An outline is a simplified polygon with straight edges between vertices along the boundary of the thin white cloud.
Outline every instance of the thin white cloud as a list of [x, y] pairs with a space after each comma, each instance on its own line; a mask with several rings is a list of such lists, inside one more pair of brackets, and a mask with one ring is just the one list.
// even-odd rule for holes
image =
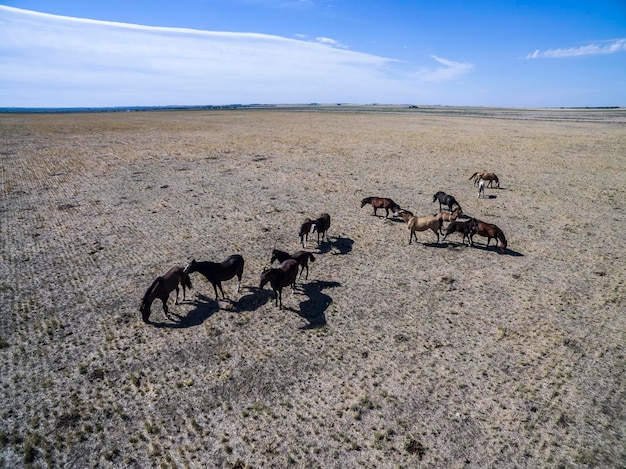
[[592, 44], [574, 48], [560, 49], [549, 49], [545, 51], [536, 50], [532, 53], [527, 55], [525, 59], [552, 58], [564, 58], [585, 56], [594, 55], [603, 55], [616, 53], [626, 51], [626, 39], [618, 39], [602, 45]]
[[427, 94], [423, 87], [426, 82], [454, 79], [470, 71], [472, 66], [435, 57], [441, 66], [431, 70], [422, 70], [389, 58], [342, 49], [339, 43], [329, 38], [307, 41], [254, 33], [236, 33], [142, 26], [56, 16], [0, 6], [0, 107], [53, 107], [138, 105], [331, 102], [359, 102], [401, 103], [421, 101]]
[[440, 64], [440, 66], [434, 69], [426, 69], [419, 72], [418, 75], [423, 81], [430, 82], [444, 82], [458, 79], [474, 70], [474, 64], [460, 62], [449, 60], [433, 55], [430, 57]]
[[347, 46], [342, 43], [331, 38], [325, 37], [318, 37], [317, 36], [316, 41], [322, 44], [330, 45], [334, 47], [342, 48], [343, 49], [347, 49]]

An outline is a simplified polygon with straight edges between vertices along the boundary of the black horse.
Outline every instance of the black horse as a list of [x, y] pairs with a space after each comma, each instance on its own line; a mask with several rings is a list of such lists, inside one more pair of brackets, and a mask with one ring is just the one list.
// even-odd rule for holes
[[151, 313], [151, 305], [156, 298], [161, 299], [163, 306], [163, 310], [167, 317], [171, 319], [167, 303], [171, 291], [176, 290], [176, 296], [175, 304], [178, 304], [179, 292], [179, 284], [183, 289], [183, 301], [185, 300], [186, 288], [193, 288], [188, 274], [184, 272], [183, 267], [175, 266], [170, 269], [162, 276], [157, 277], [152, 283], [145, 293], [141, 303], [140, 310], [144, 322], [148, 323], [149, 317]]
[[222, 282], [231, 279], [235, 276], [238, 278], [237, 289], [239, 293], [244, 266], [244, 258], [238, 254], [233, 254], [220, 263], [205, 261], [198, 262], [194, 259], [184, 269], [184, 274], [189, 274], [194, 272], [198, 272], [205, 276], [212, 285], [215, 291], [216, 301], [218, 300], [218, 287], [222, 294], [222, 298], [225, 299], [224, 292], [222, 286]]
[[309, 259], [312, 263], [316, 260], [313, 254], [307, 251], [298, 251], [292, 254], [277, 249], [273, 249], [271, 258], [270, 263], [271, 264], [275, 261], [284, 262], [285, 260], [292, 259], [296, 260], [301, 269], [300, 272], [300, 278], [306, 268], [306, 274], [305, 279], [308, 279], [308, 274], [309, 270], [308, 265]]
[[449, 195], [442, 191], [438, 191], [438, 192], [434, 194], [432, 202], [439, 201], [440, 209], [441, 212], [442, 205], [446, 205], [449, 207], [449, 211], [452, 212], [453, 210], [453, 206], [455, 205], [462, 210], [460, 205], [455, 198], [451, 195]]
[[327, 232], [330, 227], [331, 221], [329, 213], [322, 213], [319, 218], [312, 222], [311, 227], [311, 233], [318, 232], [317, 242], [319, 247], [320, 243], [320, 234], [323, 243], [325, 236], [328, 243], [328, 236]]
[[298, 271], [298, 264], [296, 260], [292, 259], [287, 259], [277, 268], [266, 269], [261, 273], [259, 289], [262, 289], [265, 284], [269, 282], [275, 294], [275, 304], [282, 310], [282, 288], [289, 285], [291, 286], [292, 292], [295, 291], [295, 282]]
[[462, 239], [462, 243], [465, 244], [465, 239], [467, 238], [469, 245], [472, 246], [473, 242], [472, 236], [476, 229], [476, 221], [474, 218], [470, 218], [468, 221], [452, 220], [446, 229], [446, 232], [442, 240], [445, 241], [446, 237], [451, 234], [457, 232], [461, 233], [463, 237]]

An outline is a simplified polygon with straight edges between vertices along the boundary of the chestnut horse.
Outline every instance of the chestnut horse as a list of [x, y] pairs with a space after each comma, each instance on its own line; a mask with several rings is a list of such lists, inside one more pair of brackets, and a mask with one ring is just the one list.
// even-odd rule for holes
[[498, 189], [500, 189], [499, 180], [496, 174], [492, 172], [475, 172], [468, 180], [474, 180], [474, 185], [478, 185], [480, 180], [488, 181], [488, 187], [493, 187], [493, 182], [497, 183], [496, 184]]
[[400, 206], [391, 199], [389, 198], [372, 197], [368, 197], [361, 200], [361, 208], [367, 204], [371, 204], [374, 209], [374, 214], [376, 217], [378, 208], [383, 208], [386, 210], [386, 214], [385, 218], [389, 217], [389, 212], [391, 209], [392, 213], [397, 212], [401, 210]]
[[313, 254], [307, 251], [298, 251], [292, 254], [277, 249], [273, 249], [270, 264], [277, 260], [282, 263], [286, 260], [291, 259], [296, 260], [301, 269], [300, 272], [300, 278], [306, 268], [306, 274], [305, 279], [308, 279], [309, 268], [308, 267], [308, 261], [314, 262], [315, 258]]
[[157, 277], [152, 283], [146, 292], [141, 303], [140, 310], [142, 314], [142, 318], [144, 322], [148, 323], [149, 317], [151, 313], [151, 304], [156, 298], [161, 299], [163, 305], [163, 309], [167, 317], [171, 319], [167, 305], [167, 302], [171, 291], [176, 290], [176, 297], [175, 304], [178, 304], [179, 290], [179, 284], [183, 289], [183, 301], [185, 300], [186, 288], [193, 288], [189, 276], [184, 271], [183, 267], [175, 266], [170, 269], [162, 276]]
[[205, 261], [198, 262], [194, 259], [184, 269], [184, 274], [189, 274], [194, 272], [198, 272], [205, 276], [208, 281], [212, 284], [215, 292], [216, 302], [218, 299], [218, 287], [222, 294], [222, 299], [226, 299], [224, 293], [222, 286], [222, 281], [230, 280], [237, 275], [238, 280], [237, 287], [237, 292], [239, 292], [240, 288], [244, 265], [244, 258], [238, 254], [233, 254], [220, 263]]
[[495, 239], [496, 247], [498, 246], [498, 241], [500, 241], [500, 249], [503, 254], [506, 250], [507, 246], [507, 241], [505, 236], [503, 232], [497, 225], [484, 222], [476, 219], [471, 231], [470, 240], [474, 234], [477, 234], [484, 237], [487, 237], [487, 246], [488, 248], [491, 238]]
[[275, 304], [282, 310], [282, 288], [286, 286], [290, 285], [293, 293], [295, 290], [295, 282], [298, 271], [298, 264], [296, 260], [292, 259], [287, 259], [277, 268], [264, 269], [260, 277], [260, 283], [259, 288], [262, 289], [265, 284], [269, 282], [275, 294]]

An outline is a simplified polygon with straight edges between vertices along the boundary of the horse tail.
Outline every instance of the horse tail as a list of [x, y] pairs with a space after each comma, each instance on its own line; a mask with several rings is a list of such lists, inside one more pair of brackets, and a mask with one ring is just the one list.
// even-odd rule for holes
[[476, 175], [479, 173], [477, 172], [476, 172], [468, 179], [471, 180], [476, 177]]
[[313, 262], [315, 261], [315, 258], [313, 254], [309, 252], [308, 255], [308, 256], [312, 263]]

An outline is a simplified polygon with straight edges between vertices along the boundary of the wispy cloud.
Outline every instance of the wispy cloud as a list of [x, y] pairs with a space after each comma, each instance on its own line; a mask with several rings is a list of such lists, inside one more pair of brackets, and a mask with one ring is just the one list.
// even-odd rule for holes
[[455, 80], [471, 72], [474, 68], [474, 64], [460, 62], [449, 60], [433, 55], [430, 57], [440, 64], [439, 67], [432, 69], [426, 69], [419, 72], [418, 75], [423, 81], [430, 82], [441, 82]]
[[426, 94], [422, 87], [429, 82], [455, 79], [470, 71], [473, 66], [434, 57], [440, 66], [425, 70], [410, 64], [400, 64], [395, 59], [347, 50], [337, 41], [323, 37], [308, 41], [261, 34], [205, 31], [174, 28], [151, 27], [55, 16], [0, 6], [0, 107], [155, 105], [327, 102], [375, 102], [396, 103], [420, 101]]
[[618, 39], [620, 40], [606, 41], [600, 44], [591, 44], [579, 47], [563, 49], [550, 49], [543, 51], [538, 49], [532, 53], [527, 55], [525, 59], [552, 58], [564, 58], [617, 53], [626, 51], [626, 39]]

